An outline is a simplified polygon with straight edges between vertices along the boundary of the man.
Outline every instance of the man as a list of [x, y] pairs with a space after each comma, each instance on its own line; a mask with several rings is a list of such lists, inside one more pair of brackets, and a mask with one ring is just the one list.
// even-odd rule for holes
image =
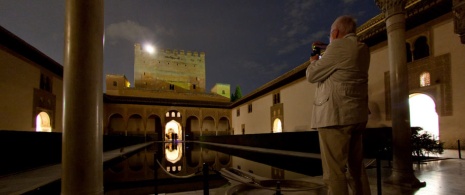
[[307, 80], [312, 83], [317, 83], [312, 119], [312, 128], [318, 128], [324, 181], [328, 187], [328, 194], [341, 195], [349, 194], [349, 186], [354, 195], [363, 194], [371, 194], [363, 162], [362, 135], [368, 119], [368, 72], [370, 60], [369, 48], [365, 44], [358, 42], [355, 34], [356, 24], [354, 18], [347, 16], [342, 16], [337, 18], [331, 26], [330, 37], [330, 42], [321, 58], [317, 55], [311, 56], [309, 65], [306, 71]]

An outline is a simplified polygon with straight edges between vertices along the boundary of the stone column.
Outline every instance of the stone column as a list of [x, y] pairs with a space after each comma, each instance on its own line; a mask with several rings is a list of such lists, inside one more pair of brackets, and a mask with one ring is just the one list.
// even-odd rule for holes
[[453, 5], [454, 23], [454, 29], [455, 33], [459, 35], [462, 44], [465, 44], [465, 0], [453, 0]]
[[103, 96], [102, 92], [103, 54], [103, 28], [104, 0], [66, 0], [65, 34], [64, 61], [64, 89], [62, 157], [62, 167], [61, 194], [103, 194], [103, 173], [102, 150], [103, 124], [102, 116]]
[[398, 185], [402, 185], [410, 187], [421, 187], [426, 184], [418, 180], [414, 175], [412, 165], [411, 134], [409, 114], [409, 99], [408, 76], [408, 71], [406, 63], [405, 30], [405, 15], [404, 11], [406, 0], [376, 0], [376, 4], [380, 7], [385, 14], [385, 18], [388, 40], [388, 53], [390, 69], [391, 111], [392, 109], [392, 129], [393, 165], [392, 174], [386, 182]]

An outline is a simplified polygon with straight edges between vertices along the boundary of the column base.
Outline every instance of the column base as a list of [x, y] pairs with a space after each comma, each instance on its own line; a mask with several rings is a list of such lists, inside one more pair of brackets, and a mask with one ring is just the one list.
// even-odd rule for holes
[[389, 184], [402, 186], [410, 188], [421, 188], [426, 186], [426, 182], [422, 182], [417, 179], [413, 173], [414, 172], [401, 172], [393, 170], [393, 171], [390, 177], [389, 177], [383, 182]]

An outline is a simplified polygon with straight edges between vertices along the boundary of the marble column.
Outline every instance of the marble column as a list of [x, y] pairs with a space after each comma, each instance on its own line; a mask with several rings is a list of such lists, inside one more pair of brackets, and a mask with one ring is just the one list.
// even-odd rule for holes
[[454, 32], [459, 35], [460, 39], [462, 44], [465, 44], [465, 0], [453, 0], [453, 5], [454, 23]]
[[65, 30], [64, 65], [64, 77], [63, 85], [64, 97], [62, 153], [62, 167], [61, 194], [103, 194], [103, 180], [102, 139], [103, 135], [102, 131], [103, 81], [103, 28], [104, 0], [66, 0]]
[[390, 78], [392, 125], [392, 132], [393, 162], [392, 175], [385, 181], [388, 183], [406, 186], [415, 188], [425, 186], [425, 183], [420, 181], [415, 177], [412, 166], [412, 155], [411, 134], [409, 112], [409, 99], [408, 76], [408, 71], [406, 62], [405, 31], [405, 15], [404, 11], [406, 0], [376, 0], [376, 4], [381, 8], [385, 15], [385, 19], [388, 39], [388, 54], [390, 69]]

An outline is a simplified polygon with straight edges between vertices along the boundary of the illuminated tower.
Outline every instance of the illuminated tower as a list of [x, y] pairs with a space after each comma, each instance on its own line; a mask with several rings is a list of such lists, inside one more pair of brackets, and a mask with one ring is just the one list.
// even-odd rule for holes
[[193, 92], [205, 92], [206, 83], [205, 78], [205, 52], [194, 52], [188, 51], [185, 54], [184, 50], [176, 51], [178, 50], [164, 50], [152, 52], [143, 49], [140, 44], [135, 44], [134, 55], [135, 53], [134, 64], [134, 86], [137, 88], [144, 88], [154, 90], [190, 91]]

